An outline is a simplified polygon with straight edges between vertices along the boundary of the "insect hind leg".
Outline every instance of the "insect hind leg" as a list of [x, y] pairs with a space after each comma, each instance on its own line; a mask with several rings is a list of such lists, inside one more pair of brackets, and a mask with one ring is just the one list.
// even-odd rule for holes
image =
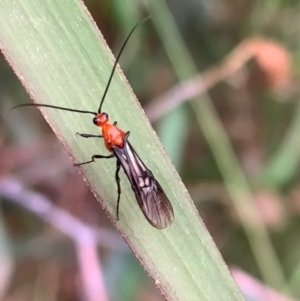
[[127, 131], [125, 134], [124, 139], [126, 142], [130, 134], [130, 131]]
[[95, 159], [107, 159], [114, 158], [114, 155], [112, 154], [110, 155], [105, 156], [101, 155], [93, 155], [91, 158], [91, 160], [85, 162], [79, 163], [75, 163], [74, 166], [79, 166], [87, 164], [94, 162], [95, 162]]
[[121, 165], [119, 161], [117, 159], [116, 163], [116, 167], [115, 178], [117, 185], [118, 198], [117, 201], [117, 220], [119, 220], [119, 208], [121, 193], [121, 189], [119, 173]]

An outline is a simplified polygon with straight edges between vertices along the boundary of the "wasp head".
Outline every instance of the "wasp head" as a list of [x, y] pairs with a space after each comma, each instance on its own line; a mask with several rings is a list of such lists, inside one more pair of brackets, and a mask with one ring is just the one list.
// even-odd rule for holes
[[109, 118], [108, 114], [106, 113], [99, 113], [93, 118], [93, 122], [96, 126], [100, 127], [108, 122]]

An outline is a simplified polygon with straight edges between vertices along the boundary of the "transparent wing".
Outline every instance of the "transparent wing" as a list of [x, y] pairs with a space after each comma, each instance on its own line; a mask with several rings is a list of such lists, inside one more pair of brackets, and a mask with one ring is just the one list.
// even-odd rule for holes
[[136, 198], [141, 209], [144, 215], [151, 225], [159, 229], [167, 228], [172, 223], [174, 218], [174, 214], [173, 209], [171, 204], [160, 185], [155, 179], [152, 174], [147, 173], [139, 177], [138, 187], [140, 188], [135, 191]]
[[173, 209], [171, 204], [160, 185], [151, 172], [141, 160], [133, 148], [126, 139], [122, 148], [116, 147], [113, 148], [114, 153], [121, 164], [130, 182], [136, 197], [138, 204], [144, 215], [151, 225], [158, 229], [163, 229], [172, 224], [174, 217]]

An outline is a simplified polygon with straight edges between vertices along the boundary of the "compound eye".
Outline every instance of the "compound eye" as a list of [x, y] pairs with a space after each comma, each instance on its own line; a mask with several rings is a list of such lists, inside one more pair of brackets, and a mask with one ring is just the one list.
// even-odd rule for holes
[[98, 118], [96, 117], [93, 118], [93, 122], [96, 126], [98, 123]]

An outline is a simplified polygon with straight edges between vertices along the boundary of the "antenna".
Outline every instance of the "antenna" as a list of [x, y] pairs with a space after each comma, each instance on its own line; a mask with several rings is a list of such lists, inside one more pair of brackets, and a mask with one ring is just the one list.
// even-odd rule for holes
[[80, 110], [68, 108], [57, 106], [45, 104], [29, 103], [25, 103], [27, 104], [23, 104], [17, 105], [12, 108], [7, 115], [7, 116], [11, 114], [12, 111], [18, 108], [23, 107], [29, 106], [38, 107], [45, 107], [57, 109], [74, 112], [82, 113], [93, 114], [94, 116], [98, 114], [96, 112]]
[[150, 19], [150, 16], [148, 16], [136, 24], [132, 29], [125, 40], [118, 54], [116, 59], [112, 70], [106, 87], [99, 106], [98, 113], [101, 113], [102, 106], [106, 96], [109, 88], [117, 65], [121, 55], [128, 41], [133, 33], [137, 27], [149, 19]]
[[[101, 113], [101, 109], [111, 83], [117, 64], [124, 49], [128, 41], [135, 30], [139, 25], [146, 21], [151, 17], [149, 16], [143, 19], [134, 26], [127, 37], [120, 50], [117, 57], [115, 62], [111, 73], [106, 87], [99, 106], [98, 113]], [[45, 107], [63, 110], [73, 112], [91, 114], [95, 116], [96, 114], [97, 116], [97, 112], [73, 109], [71, 108], [61, 107], [53, 105], [44, 104], [30, 103], [26, 103], [28, 104], [23, 104], [17, 105], [12, 108], [7, 115], [7, 116], [14, 110], [21, 107], [31, 106], [36, 107]]]

